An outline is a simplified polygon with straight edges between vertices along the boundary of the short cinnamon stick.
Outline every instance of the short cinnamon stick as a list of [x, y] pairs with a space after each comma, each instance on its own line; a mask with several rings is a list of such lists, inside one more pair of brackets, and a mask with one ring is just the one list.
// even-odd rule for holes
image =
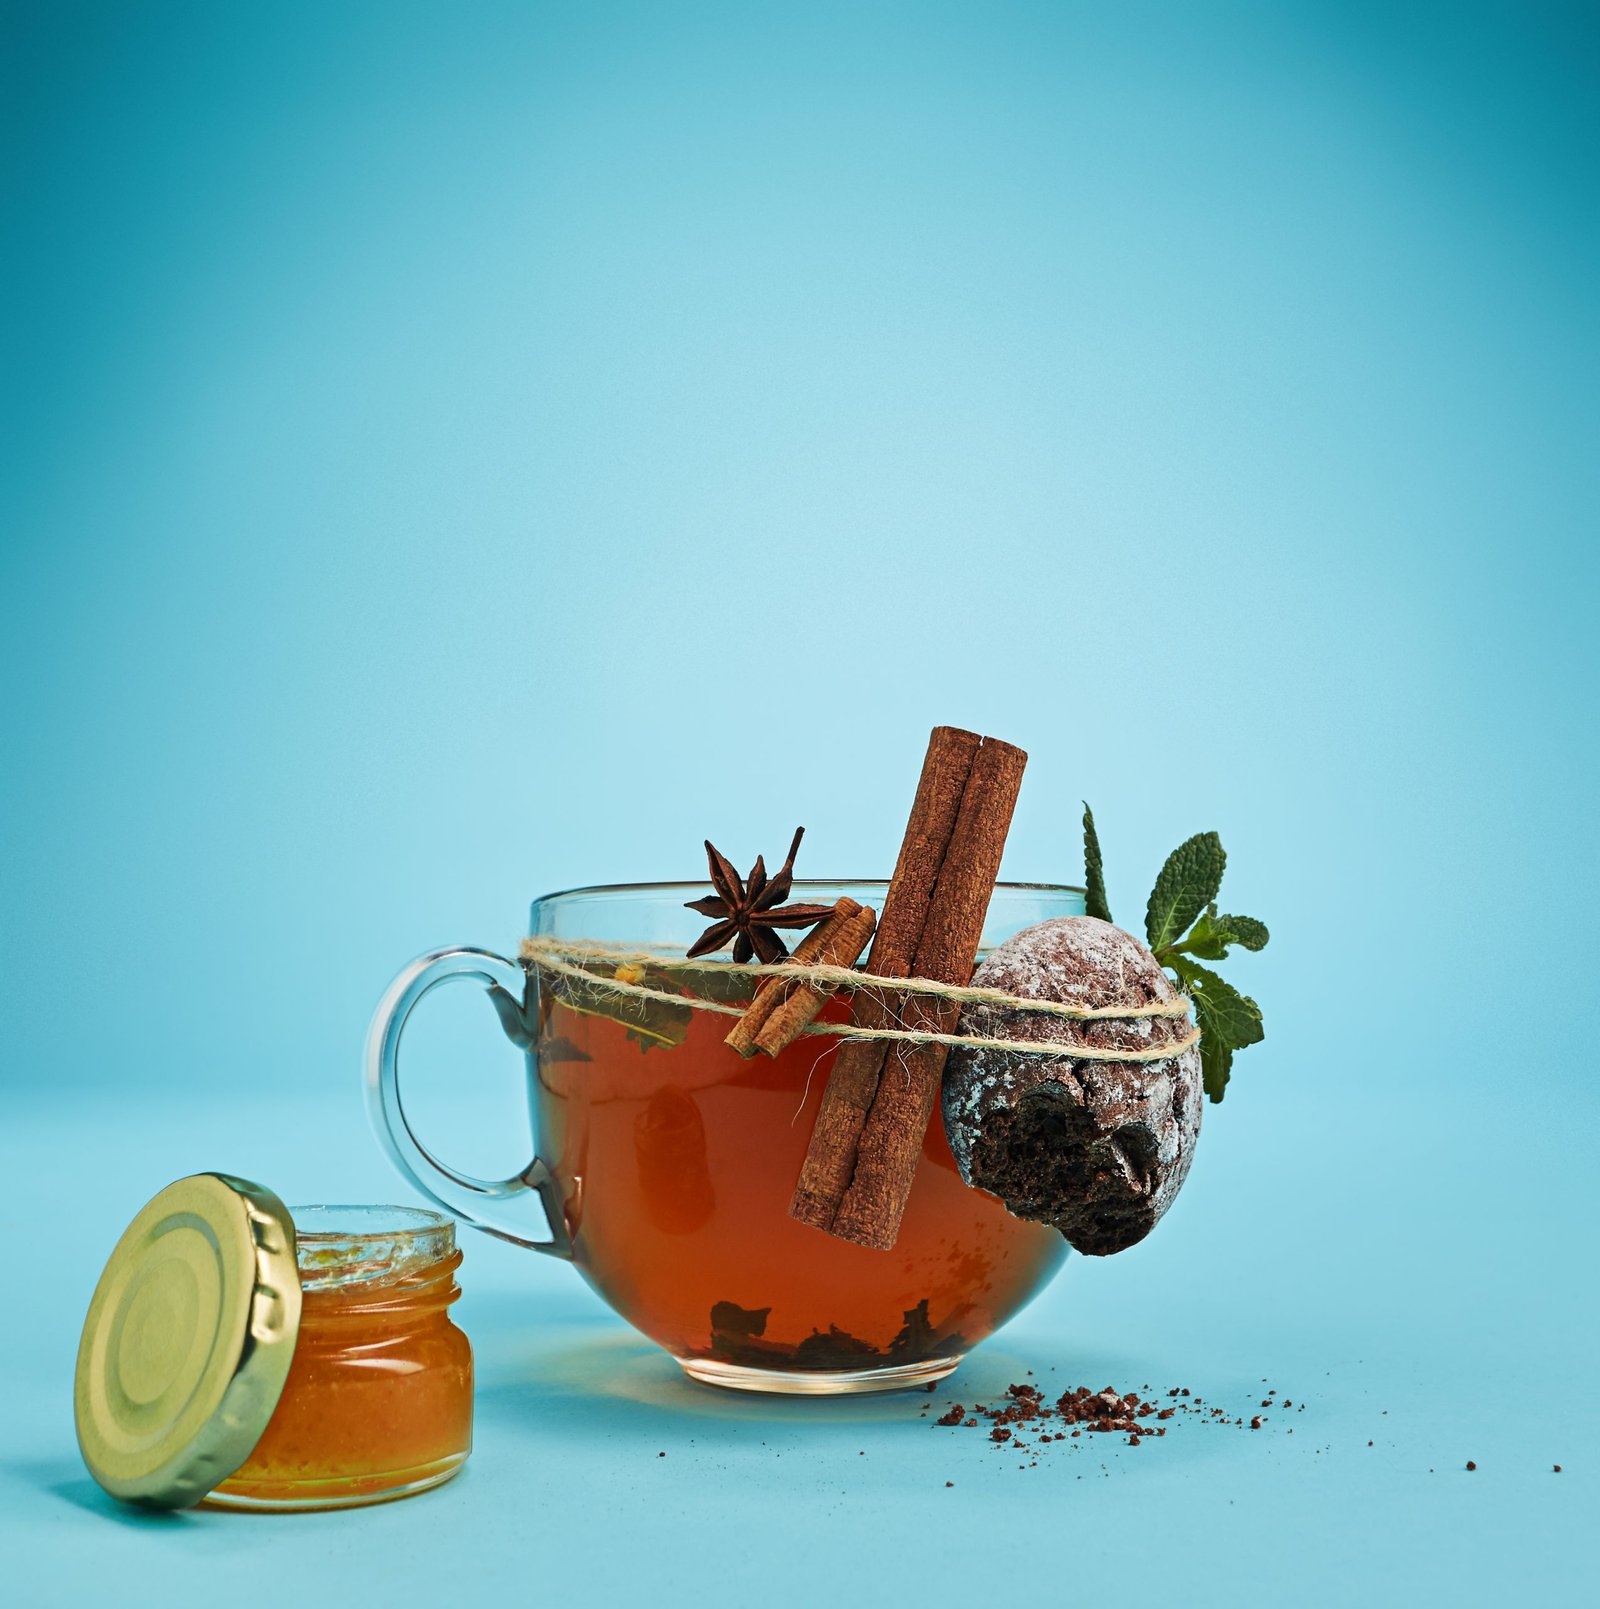
[[[769, 1057], [777, 1057], [814, 1020], [823, 1005], [837, 990], [827, 985], [802, 982], [774, 1009], [755, 1039], [756, 1048]], [[871, 907], [860, 907], [857, 911], [839, 918], [832, 924], [817, 960], [820, 965], [852, 967], [871, 938], [877, 915]]]
[[[726, 1037], [725, 1042], [747, 1060], [759, 1050], [775, 1058], [813, 1020], [833, 990], [791, 979], [771, 977], [764, 979], [747, 1010]], [[790, 960], [807, 965], [852, 966], [874, 930], [876, 912], [845, 896], [835, 903], [833, 916], [807, 934], [795, 947]]]
[[[949, 982], [968, 983], [1026, 755], [1020, 749], [955, 728], [939, 727], [932, 734], [897, 864], [866, 966], [874, 975], [900, 977], [915, 974]], [[907, 1046], [914, 1056], [890, 1055], [885, 1041], [846, 1041], [838, 1051], [789, 1213], [798, 1220], [870, 1245], [892, 1245], [911, 1180], [904, 1163], [908, 1130], [917, 1130], [909, 1155], [912, 1172], [945, 1060], [922, 1054], [939, 1047]], [[851, 1020], [857, 1027], [921, 1026], [947, 1032], [955, 1013], [933, 1010], [916, 997], [902, 1024], [901, 1001], [861, 991], [855, 997]], [[871, 1112], [881, 1096], [886, 1064], [895, 1083], [907, 1082], [928, 1106], [917, 1128], [915, 1111], [899, 1099], [886, 1105], [874, 1124], [869, 1166], [861, 1190], [851, 1192]], [[842, 1227], [835, 1222], [848, 1195], [854, 1204]], [[971, 929], [964, 961], [959, 952]]]

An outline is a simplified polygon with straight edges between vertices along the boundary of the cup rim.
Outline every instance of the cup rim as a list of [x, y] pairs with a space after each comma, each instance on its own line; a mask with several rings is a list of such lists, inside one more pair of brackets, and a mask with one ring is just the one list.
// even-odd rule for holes
[[[703, 890], [711, 885], [709, 876], [696, 879], [613, 884], [583, 885], [554, 891], [535, 897], [534, 905], [572, 897], [603, 895], [651, 895]], [[878, 877], [830, 877], [826, 878], [795, 878], [792, 885], [794, 890], [831, 888], [845, 886], [887, 890], [890, 879]], [[998, 881], [994, 891], [1013, 891], [1038, 894], [1088, 894], [1085, 886], [1034, 882]]]

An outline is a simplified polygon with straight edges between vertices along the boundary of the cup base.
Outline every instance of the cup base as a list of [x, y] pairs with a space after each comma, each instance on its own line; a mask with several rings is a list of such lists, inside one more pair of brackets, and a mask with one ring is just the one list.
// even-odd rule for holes
[[882, 1392], [929, 1385], [950, 1375], [962, 1361], [961, 1355], [926, 1360], [920, 1363], [847, 1372], [785, 1371], [736, 1365], [703, 1358], [676, 1358], [686, 1375], [700, 1383], [730, 1389], [784, 1395], [831, 1395]]

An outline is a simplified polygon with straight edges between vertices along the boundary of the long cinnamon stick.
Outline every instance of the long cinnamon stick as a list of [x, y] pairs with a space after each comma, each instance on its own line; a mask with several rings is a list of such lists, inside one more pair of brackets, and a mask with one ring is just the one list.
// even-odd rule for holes
[[[936, 880], [955, 825], [973, 757], [982, 741], [977, 734], [950, 727], [935, 727], [930, 737], [910, 815], [865, 969], [878, 976], [901, 977], [910, 975]], [[845, 1041], [838, 1049], [790, 1208], [792, 1218], [823, 1230], [830, 1229], [853, 1172], [858, 1141], [875, 1094], [886, 1052], [886, 1041]], [[852, 1001], [851, 1025], [879, 1028], [894, 1025], [897, 1003], [860, 991]]]
[[[987, 738], [976, 752], [914, 960], [915, 976], [961, 986], [969, 983], [1026, 762], [1026, 753], [1010, 745]], [[834, 1218], [832, 1233], [865, 1246], [888, 1250], [895, 1243], [939, 1089], [948, 1046], [894, 1042], [860, 1136], [852, 1178]], [[905, 1026], [915, 1031], [953, 1033], [960, 1007], [913, 995], [904, 1014]]]
[[[998, 845], [1002, 847], [1026, 755], [1020, 749], [959, 729], [939, 726], [932, 733], [907, 828], [866, 969], [879, 976], [925, 976], [963, 983], [969, 981], [987, 902], [998, 867], [998, 846], [987, 843], [998, 821]], [[885, 1041], [846, 1041], [838, 1052], [789, 1212], [799, 1221], [834, 1232], [842, 1201], [850, 1191], [867, 1120], [879, 1093], [888, 1052]], [[849, 1238], [891, 1245], [904, 1203], [901, 1199], [887, 1242], [873, 1225], [889, 1211], [877, 1203], [888, 1177], [880, 1170], [847, 1221]], [[872, 1028], [901, 1023], [901, 1000], [857, 992], [851, 1023]], [[959, 953], [970, 920], [958, 922], [952, 914], [976, 903], [976, 925], [963, 963], [940, 958]], [[911, 1073], [915, 1086], [936, 1091], [943, 1057]], [[915, 1124], [915, 1115], [896, 1110], [895, 1124]], [[966, 798], [976, 767], [980, 779], [970, 802]], [[913, 1024], [933, 1026], [919, 1007]], [[926, 968], [936, 965], [959, 976], [942, 977]], [[903, 1059], [887, 1063], [902, 1077]], [[915, 1139], [919, 1148], [931, 1106]], [[958, 878], [956, 863], [972, 862]]]
[[[759, 1050], [775, 1058], [815, 1017], [833, 990], [779, 977], [765, 978], [745, 1012], [726, 1036], [725, 1042], [745, 1059]], [[874, 929], [875, 912], [846, 896], [835, 902], [834, 914], [799, 941], [789, 959], [800, 964], [852, 966]]]

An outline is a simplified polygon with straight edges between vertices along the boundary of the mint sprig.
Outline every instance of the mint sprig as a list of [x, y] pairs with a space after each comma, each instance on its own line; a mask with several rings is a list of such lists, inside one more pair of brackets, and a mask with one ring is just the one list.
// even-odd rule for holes
[[[1192, 836], [1169, 855], [1158, 876], [1147, 905], [1146, 932], [1151, 951], [1193, 1000], [1200, 1030], [1203, 1084], [1210, 1101], [1220, 1102], [1230, 1078], [1234, 1052], [1265, 1039], [1259, 1005], [1200, 962], [1226, 959], [1232, 947], [1254, 952], [1264, 949], [1270, 936], [1266, 925], [1253, 917], [1219, 914], [1216, 902], [1226, 865], [1226, 854], [1216, 832]], [[1104, 885], [1103, 859], [1092, 815], [1086, 803], [1083, 818], [1088, 915], [1111, 921]]]

